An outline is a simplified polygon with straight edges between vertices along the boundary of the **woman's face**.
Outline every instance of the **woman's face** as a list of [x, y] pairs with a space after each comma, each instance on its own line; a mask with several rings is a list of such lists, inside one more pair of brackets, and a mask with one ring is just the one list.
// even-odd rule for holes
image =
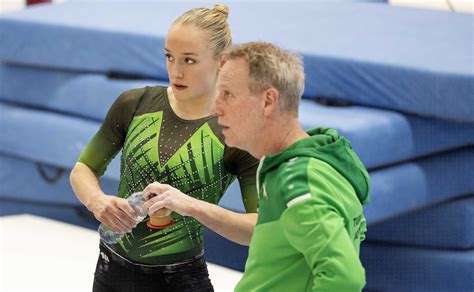
[[208, 34], [192, 25], [184, 25], [178, 24], [171, 27], [167, 35], [165, 46], [165, 54], [167, 57], [167, 69], [170, 82], [174, 95], [177, 100], [205, 99], [214, 98], [216, 94], [216, 84], [219, 62], [219, 58], [216, 57], [210, 44]]

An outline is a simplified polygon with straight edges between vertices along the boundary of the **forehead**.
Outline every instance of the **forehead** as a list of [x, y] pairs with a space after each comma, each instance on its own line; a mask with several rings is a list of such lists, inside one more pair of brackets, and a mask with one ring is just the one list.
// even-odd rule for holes
[[210, 49], [209, 36], [207, 32], [192, 25], [185, 25], [177, 24], [172, 26], [168, 32], [165, 43], [165, 48], [171, 51], [178, 53], [193, 53], [200, 54], [211, 53]]
[[246, 88], [248, 84], [249, 78], [249, 73], [248, 64], [246, 60], [242, 58], [238, 58], [240, 59], [235, 59], [227, 60], [224, 64], [219, 75], [219, 85], [227, 87], [235, 87]]

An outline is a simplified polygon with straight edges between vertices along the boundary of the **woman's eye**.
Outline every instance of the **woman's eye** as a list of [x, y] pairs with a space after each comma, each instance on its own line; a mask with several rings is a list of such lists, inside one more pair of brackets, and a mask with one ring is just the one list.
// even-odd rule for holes
[[190, 58], [185, 58], [185, 60], [184, 60], [186, 64], [192, 64], [196, 63], [196, 61]]
[[165, 55], [168, 61], [174, 61], [174, 59], [170, 54], [166, 53]]

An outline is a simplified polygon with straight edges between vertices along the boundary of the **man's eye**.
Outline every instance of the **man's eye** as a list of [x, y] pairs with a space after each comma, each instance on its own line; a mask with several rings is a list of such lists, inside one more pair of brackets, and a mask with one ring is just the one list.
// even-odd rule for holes
[[185, 60], [184, 60], [186, 64], [192, 64], [196, 63], [196, 61], [190, 58], [185, 58]]

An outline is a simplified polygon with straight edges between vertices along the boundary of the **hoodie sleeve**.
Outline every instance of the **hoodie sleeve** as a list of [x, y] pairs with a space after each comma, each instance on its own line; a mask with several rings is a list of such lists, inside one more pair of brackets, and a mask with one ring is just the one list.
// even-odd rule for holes
[[299, 167], [295, 167], [289, 176], [282, 179], [279, 187], [280, 195], [287, 207], [280, 218], [284, 234], [290, 244], [303, 255], [312, 272], [314, 280], [313, 291], [361, 291], [365, 284], [365, 272], [360, 261], [356, 248], [345, 227], [344, 210], [344, 203], [340, 202], [340, 194], [334, 188], [334, 184], [327, 180], [325, 175], [320, 176], [316, 171], [312, 170], [307, 166], [302, 168], [300, 163]]

